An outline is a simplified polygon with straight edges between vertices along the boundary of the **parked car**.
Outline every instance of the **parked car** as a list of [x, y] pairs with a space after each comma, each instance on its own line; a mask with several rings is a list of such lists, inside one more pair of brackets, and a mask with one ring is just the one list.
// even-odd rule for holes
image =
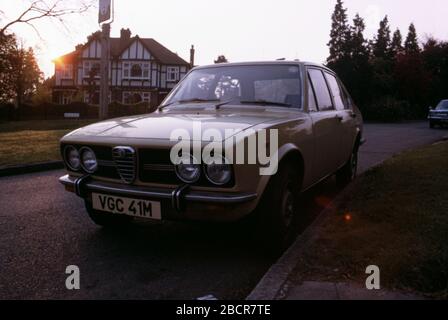
[[437, 105], [436, 109], [430, 108], [429, 116], [428, 117], [430, 125], [430, 128], [434, 128], [436, 124], [437, 125], [444, 125], [448, 124], [448, 100], [443, 100]]
[[[253, 219], [255, 227], [270, 244], [283, 244], [290, 238], [293, 220], [301, 211], [297, 201], [300, 194], [336, 172], [338, 182], [347, 183], [356, 177], [359, 148], [363, 140], [363, 118], [346, 89], [333, 71], [315, 63], [277, 61], [272, 62], [222, 64], [195, 68], [175, 87], [156, 112], [141, 116], [132, 116], [104, 121], [75, 131], [61, 138], [61, 151], [68, 174], [60, 178], [60, 182], [70, 191], [83, 198], [91, 219], [100, 226], [116, 226], [130, 222], [134, 217], [161, 220], [203, 220], [219, 222], [236, 221], [245, 218]], [[260, 174], [266, 163], [229, 163], [227, 156], [233, 152], [237, 153], [239, 144], [251, 141], [264, 130], [277, 133], [276, 170], [269, 174]], [[206, 163], [187, 162], [173, 163], [171, 151], [178, 142], [177, 135], [183, 134], [194, 136], [189, 143], [199, 143], [199, 150], [212, 142], [209, 136], [196, 135], [195, 131], [199, 125], [202, 129], [223, 136], [213, 141], [224, 146], [223, 162]], [[191, 153], [183, 151], [177, 155], [197, 161]], [[254, 156], [247, 147], [244, 152], [244, 159]], [[271, 139], [265, 145], [276, 143]], [[229, 137], [225, 132], [234, 132]]]

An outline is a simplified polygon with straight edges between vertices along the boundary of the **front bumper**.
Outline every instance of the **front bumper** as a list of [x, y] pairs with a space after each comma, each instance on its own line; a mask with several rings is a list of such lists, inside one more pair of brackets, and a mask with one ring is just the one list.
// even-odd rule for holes
[[428, 120], [432, 122], [448, 123], [448, 118], [446, 117], [429, 117]]
[[[173, 189], [136, 186], [126, 185], [92, 180], [89, 175], [77, 178], [69, 175], [65, 175], [59, 179], [60, 183], [65, 186], [67, 190], [74, 192], [80, 197], [88, 201], [92, 192], [125, 197], [155, 200], [161, 201], [164, 205], [168, 218], [179, 219], [212, 220], [236, 220], [248, 214], [244, 209], [251, 207], [250, 203], [257, 199], [257, 193], [222, 193], [190, 190], [189, 185], [183, 185]], [[201, 211], [198, 216], [198, 210]], [[235, 210], [238, 208], [242, 210]], [[218, 218], [216, 214], [220, 215]]]

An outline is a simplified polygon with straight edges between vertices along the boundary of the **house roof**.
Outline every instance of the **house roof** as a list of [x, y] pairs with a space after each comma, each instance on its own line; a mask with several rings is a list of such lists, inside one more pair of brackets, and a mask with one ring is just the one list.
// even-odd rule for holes
[[152, 38], [141, 38], [137, 35], [126, 40], [119, 38], [111, 38], [111, 54], [114, 56], [118, 56], [122, 54], [135, 40], [139, 40], [154, 57], [162, 63], [164, 64], [185, 65], [189, 64], [183, 59]]
[[53, 62], [65, 63], [73, 61], [74, 58], [78, 55], [78, 51], [74, 51], [59, 57], [53, 60]]
[[[111, 54], [113, 56], [120, 56], [135, 40], [139, 40], [152, 55], [160, 62], [164, 64], [179, 65], [188, 65], [190, 64], [177, 55], [155, 40], [151, 38], [141, 38], [137, 35], [138, 36], [131, 37], [127, 39], [119, 38], [110, 38]], [[71, 60], [79, 55], [86, 46], [88, 46], [91, 41], [96, 40], [100, 40], [95, 36], [90, 38], [88, 42], [83, 46], [77, 50], [62, 56], [56, 59], [56, 61], [66, 62]]]

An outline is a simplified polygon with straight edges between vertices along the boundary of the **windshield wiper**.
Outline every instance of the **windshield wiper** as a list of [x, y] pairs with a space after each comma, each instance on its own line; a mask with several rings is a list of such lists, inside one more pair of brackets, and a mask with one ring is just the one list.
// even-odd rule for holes
[[287, 107], [292, 107], [292, 105], [290, 104], [278, 102], [263, 100], [256, 100], [252, 101], [240, 101], [241, 104], [253, 104], [267, 106], [269, 105]]
[[221, 102], [215, 105], [216, 110], [218, 110], [223, 106], [236, 102], [240, 103], [240, 100], [238, 99], [233, 99], [229, 100], [226, 101], [222, 102]]
[[217, 102], [221, 101], [220, 100], [216, 99], [207, 99], [195, 98], [191, 98], [193, 99], [188, 99], [176, 101], [165, 105], [160, 107], [159, 110], [162, 110], [167, 107], [178, 104], [197, 103]]
[[177, 102], [181, 104], [190, 103], [200, 103], [213, 102], [217, 102], [221, 100], [215, 99], [205, 99], [197, 98], [193, 98], [191, 99], [181, 100]]
[[231, 103], [237, 102], [240, 104], [254, 104], [266, 106], [269, 105], [279, 106], [286, 107], [292, 107], [292, 105], [290, 104], [277, 102], [262, 100], [256, 100], [252, 101], [246, 100], [248, 101], [242, 100], [233, 99], [218, 104], [215, 106], [217, 110], [221, 108], [223, 106], [227, 105]]

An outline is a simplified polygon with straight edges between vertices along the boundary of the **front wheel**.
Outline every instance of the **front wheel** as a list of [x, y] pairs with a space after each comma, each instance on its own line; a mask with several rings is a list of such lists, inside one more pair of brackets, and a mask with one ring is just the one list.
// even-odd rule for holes
[[261, 244], [262, 248], [273, 254], [279, 254], [292, 242], [294, 234], [294, 227], [297, 215], [301, 184], [301, 174], [297, 168], [293, 163], [284, 163], [280, 168], [276, 175], [272, 177], [261, 200], [256, 213], [256, 237], [258, 244]]
[[336, 174], [336, 179], [338, 184], [342, 186], [348, 185], [351, 182], [355, 179], [357, 175], [358, 163], [358, 147], [356, 146], [353, 150], [349, 160]]
[[92, 205], [89, 201], [85, 201], [85, 206], [89, 216], [94, 223], [99, 226], [107, 228], [111, 227], [113, 228], [125, 226], [129, 224], [133, 221], [133, 218], [129, 216], [106, 213], [93, 209]]

